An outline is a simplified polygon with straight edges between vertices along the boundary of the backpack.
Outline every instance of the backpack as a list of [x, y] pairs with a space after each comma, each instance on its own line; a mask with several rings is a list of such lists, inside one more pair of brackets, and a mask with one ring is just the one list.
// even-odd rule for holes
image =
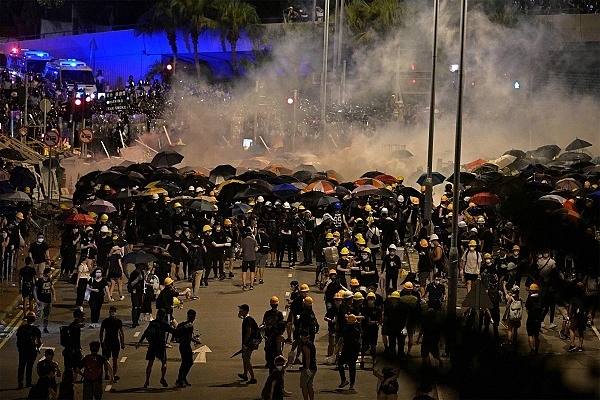
[[371, 239], [371, 243], [374, 245], [379, 245], [380, 241], [379, 235], [377, 233], [378, 229], [376, 228], [370, 232], [372, 233]]
[[597, 296], [599, 292], [599, 286], [598, 277], [595, 278], [588, 276], [585, 279], [585, 295], [590, 297]]
[[164, 335], [162, 330], [158, 322], [151, 321], [144, 333], [145, 336], [149, 344], [159, 344], [162, 338], [164, 341]]
[[509, 320], [514, 321], [520, 321], [522, 318], [522, 300], [518, 299], [512, 301], [509, 307]]
[[487, 293], [492, 303], [492, 304], [496, 305], [500, 303], [500, 298], [499, 289], [497, 285], [491, 284], [490, 283], [489, 288]]
[[35, 345], [35, 338], [33, 332], [33, 327], [23, 328], [17, 330], [17, 349], [26, 349], [31, 348], [32, 345]]
[[71, 339], [69, 326], [62, 326], [59, 328], [60, 340], [60, 345], [66, 348], [71, 346]]
[[85, 357], [84, 369], [83, 374], [84, 380], [92, 382], [98, 381], [102, 379], [102, 375], [103, 365], [99, 359], [100, 356], [96, 354], [92, 355], [89, 355]]
[[532, 320], [537, 321], [542, 321], [543, 319], [543, 306], [541, 298], [538, 294], [537, 296], [531, 296], [531, 308], [529, 311], [529, 316]]

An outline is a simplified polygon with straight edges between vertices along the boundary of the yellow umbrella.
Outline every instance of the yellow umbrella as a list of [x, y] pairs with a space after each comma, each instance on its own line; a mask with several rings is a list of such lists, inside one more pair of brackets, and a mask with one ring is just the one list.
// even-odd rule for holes
[[229, 179], [220, 183], [216, 190], [219, 192], [221, 191], [223, 187], [231, 183], [236, 183], [245, 184], [245, 182], [240, 180], [233, 179]]
[[202, 195], [201, 196], [197, 196], [196, 199], [204, 200], [213, 204], [217, 202], [217, 200], [214, 196], [210, 196]]
[[145, 196], [151, 196], [155, 194], [162, 195], [168, 195], [168, 191], [162, 188], [158, 188], [154, 187], [156, 188], [150, 188], [142, 192], [142, 195]]
[[146, 185], [145, 188], [156, 188], [156, 185], [160, 183], [162, 181], [158, 180], [156, 181], [154, 181]]

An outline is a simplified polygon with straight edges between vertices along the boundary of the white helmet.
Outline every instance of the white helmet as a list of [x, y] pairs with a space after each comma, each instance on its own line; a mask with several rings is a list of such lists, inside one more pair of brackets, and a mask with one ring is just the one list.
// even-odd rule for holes
[[485, 224], [485, 219], [484, 217], [480, 217], [478, 218], [477, 219], [477, 223], [480, 224]]
[[188, 191], [193, 192], [195, 190], [194, 186], [189, 186], [188, 189]]
[[469, 203], [471, 198], [469, 196], [465, 196], [467, 197], [464, 197], [464, 201], [467, 203]]
[[398, 195], [397, 200], [399, 203], [403, 203], [404, 201], [405, 200], [403, 195]]
[[262, 196], [258, 196], [257, 201], [259, 203], [265, 202], [264, 201], [264, 197]]
[[386, 214], [388, 213], [388, 209], [384, 207], [381, 209], [381, 214]]
[[476, 233], [478, 232], [477, 228], [473, 227], [470, 231]]
[[107, 233], [109, 230], [107, 226], [105, 225], [104, 225], [100, 228], [100, 232], [105, 233]]
[[460, 228], [464, 228], [467, 227], [467, 223], [464, 221], [459, 221], [458, 223], [458, 227]]
[[155, 194], [152, 195], [152, 200], [157, 200], [159, 199], [159, 195], [155, 193]]
[[273, 204], [269, 201], [266, 201], [265, 204], [265, 206], [270, 206]]
[[283, 204], [283, 208], [286, 209], [290, 209], [291, 207], [289, 203], [288, 202], [284, 202]]
[[203, 192], [204, 190], [204, 188], [203, 188], [199, 186], [200, 187], [198, 187], [195, 189], [196, 193]]
[[332, 220], [332, 216], [328, 213], [325, 213], [322, 218], [324, 220], [322, 221]]
[[434, 233], [435, 234], [430, 235], [430, 241], [436, 240], [440, 240], [439, 239], [438, 235]]
[[390, 244], [388, 248], [388, 250], [395, 250], [397, 249], [395, 245], [394, 244]]

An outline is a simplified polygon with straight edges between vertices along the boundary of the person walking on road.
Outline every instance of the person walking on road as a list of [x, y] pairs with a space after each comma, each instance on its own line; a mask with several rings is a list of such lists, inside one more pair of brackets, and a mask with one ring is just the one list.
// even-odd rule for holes
[[32, 258], [35, 267], [38, 275], [40, 278], [43, 274], [44, 269], [45, 271], [47, 261], [50, 259], [49, 250], [49, 246], [44, 240], [44, 235], [41, 231], [37, 235], [37, 241], [30, 244], [29, 248], [29, 252], [28, 256]]
[[190, 251], [188, 255], [188, 268], [190, 276], [192, 280], [192, 300], [196, 300], [199, 299], [199, 287], [200, 287], [204, 271], [204, 261], [206, 250], [203, 237], [199, 236], [191, 240]]
[[[118, 358], [120, 350], [124, 350], [125, 346], [124, 338], [123, 325], [122, 321], [117, 316], [117, 310], [115, 306], [111, 306], [109, 310], [109, 317], [103, 320], [100, 327], [100, 341], [102, 348], [102, 355], [108, 359], [112, 358], [112, 364], [113, 378], [116, 383], [120, 379], [117, 375], [118, 363]], [[105, 374], [105, 379], [108, 379], [108, 369]]]
[[538, 284], [532, 283], [529, 288], [530, 293], [526, 301], [525, 306], [528, 314], [526, 322], [526, 327], [530, 349], [530, 354], [537, 355], [539, 350], [540, 342], [539, 335], [541, 328], [541, 324], [543, 317], [543, 302], [539, 292]]
[[110, 297], [109, 295], [108, 288], [109, 284], [103, 276], [102, 269], [100, 268], [96, 268], [93, 275], [87, 283], [87, 292], [89, 292], [88, 303], [90, 307], [91, 319], [91, 323], [90, 327], [95, 328], [99, 328], [98, 322], [100, 317], [102, 304], [103, 304], [105, 296]]
[[[341, 382], [337, 389], [341, 389], [350, 384], [349, 390], [354, 390], [354, 386], [356, 378], [356, 364], [360, 350], [360, 333], [357, 322], [358, 320], [356, 316], [352, 314], [347, 316], [347, 323], [340, 333], [340, 337], [338, 341], [338, 348], [341, 347], [341, 353], [337, 364]], [[350, 382], [346, 381], [345, 366], [347, 364], [350, 376]]]
[[[132, 310], [131, 308], [132, 328], [139, 326], [139, 321], [142, 310], [142, 306], [145, 292], [145, 273], [144, 268], [147, 264], [143, 263], [135, 264], [135, 270], [130, 274], [127, 285], [128, 292], [131, 294], [131, 302]], [[147, 293], [148, 297], [154, 293]]]
[[[578, 282], [576, 286], [576, 292], [571, 299], [568, 312], [570, 322], [569, 327], [570, 341], [570, 345], [567, 350], [568, 352], [572, 352], [576, 351], [583, 352], [584, 333], [586, 329], [588, 310], [584, 293], [584, 286], [583, 282]], [[577, 331], [579, 341], [578, 346], [575, 346], [575, 337]]]
[[23, 388], [23, 380], [25, 374], [26, 382], [26, 387], [32, 387], [32, 375], [33, 367], [41, 345], [41, 331], [35, 325], [35, 313], [29, 311], [26, 316], [26, 324], [22, 325], [18, 328], [16, 333], [18, 354], [18, 388], [19, 390]]
[[23, 312], [26, 313], [30, 311], [34, 312], [35, 305], [33, 301], [34, 299], [34, 288], [36, 280], [37, 272], [33, 266], [33, 262], [31, 257], [25, 257], [25, 266], [19, 270], [19, 285], [20, 291], [23, 301]]
[[110, 364], [106, 358], [98, 353], [102, 344], [97, 341], [92, 341], [89, 345], [90, 353], [83, 358], [77, 370], [83, 377], [83, 400], [101, 400], [103, 396], [102, 379], [102, 372], [104, 367], [109, 373], [109, 384], [112, 385], [114, 383], [112, 370]]
[[264, 348], [266, 365], [270, 373], [275, 369], [274, 361], [275, 357], [282, 354], [280, 348], [283, 344], [278, 343], [279, 333], [278, 331], [279, 325], [283, 323], [284, 318], [282, 312], [278, 310], [279, 300], [278, 296], [272, 296], [270, 299], [270, 304], [271, 308], [264, 313], [261, 328], [264, 330], [265, 344]]
[[[254, 373], [251, 358], [252, 353], [256, 348], [256, 343], [259, 333], [259, 328], [254, 318], [249, 315], [249, 307], [247, 304], [243, 304], [238, 307], [238, 317], [242, 319], [242, 349], [243, 373], [237, 375], [239, 378], [247, 382], [247, 384], [257, 384]], [[250, 374], [250, 380], [248, 377]]]
[[[249, 283], [249, 290], [253, 290], [254, 288], [253, 284], [255, 279], [256, 259], [256, 254], [259, 249], [258, 243], [253, 236], [251, 230], [248, 226], [244, 232], [244, 237], [241, 241], [242, 261], [242, 290], [248, 289], [247, 283]], [[247, 282], [247, 272], [250, 272], [249, 280]]]
[[44, 269], [43, 274], [37, 281], [34, 287], [33, 294], [35, 300], [37, 304], [37, 310], [38, 326], [41, 319], [43, 322], [43, 329], [44, 333], [49, 333], [48, 328], [48, 323], [52, 306], [52, 301], [56, 301], [56, 293], [51, 277], [51, 269], [47, 267]]
[[146, 379], [144, 384], [144, 388], [148, 388], [154, 360], [157, 359], [161, 361], [161, 378], [160, 382], [163, 387], [169, 387], [165, 378], [167, 367], [166, 346], [166, 342], [165, 338], [167, 333], [175, 333], [173, 326], [176, 326], [176, 322], [172, 320], [170, 325], [166, 319], [166, 313], [164, 309], [158, 309], [156, 319], [150, 322], [148, 326], [136, 344], [136, 350], [140, 346], [143, 341], [147, 340], [149, 344], [146, 356], [148, 363], [146, 369]]
[[314, 344], [310, 339], [310, 333], [306, 330], [302, 330], [300, 334], [300, 353], [302, 356], [302, 368], [300, 378], [300, 388], [301, 388], [304, 400], [314, 400], [314, 390], [313, 385], [315, 376], [317, 371], [316, 348]]
[[193, 364], [193, 353], [191, 344], [200, 345], [201, 343], [198, 335], [194, 335], [194, 328], [193, 323], [196, 317], [196, 311], [192, 309], [187, 311], [187, 321], [177, 325], [176, 333], [179, 340], [179, 350], [181, 357], [181, 363], [176, 384], [180, 387], [192, 386], [187, 380], [187, 376]]

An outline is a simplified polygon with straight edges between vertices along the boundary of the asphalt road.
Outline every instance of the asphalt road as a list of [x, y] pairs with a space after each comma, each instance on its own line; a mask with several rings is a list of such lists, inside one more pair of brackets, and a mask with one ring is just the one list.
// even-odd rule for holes
[[[131, 328], [130, 305], [129, 298], [114, 302], [125, 325], [126, 349], [121, 352], [118, 370], [120, 381], [106, 388], [105, 399], [142, 399], [151, 394], [154, 399], [171, 399], [174, 395], [181, 399], [190, 399], [199, 397], [221, 399], [258, 399], [268, 373], [264, 366], [264, 353], [261, 347], [252, 357], [258, 385], [247, 385], [236, 377], [242, 370], [241, 356], [229, 357], [240, 348], [241, 320], [237, 318], [238, 304], [247, 303], [250, 307], [250, 313], [260, 322], [262, 315], [269, 307], [269, 298], [276, 294], [281, 300], [280, 308], [282, 312], [291, 279], [309, 283], [315, 282], [313, 269], [300, 267], [300, 269], [266, 269], [264, 285], [256, 284], [254, 291], [241, 291], [240, 272], [236, 267], [235, 277], [221, 282], [209, 281], [209, 286], [201, 288], [200, 300], [183, 300], [183, 308], [175, 311], [175, 318], [179, 321], [185, 320], [185, 313], [190, 308], [196, 310], [198, 314], [195, 324], [196, 332], [201, 334], [202, 346], [197, 347], [194, 364], [188, 378], [192, 386], [182, 389], [174, 387], [180, 360], [177, 345], [168, 350], [167, 388], [162, 388], [159, 383], [160, 376], [159, 365], [154, 366], [149, 389], [142, 388], [145, 378], [145, 348], [135, 349], [134, 345], [147, 325], [147, 321], [137, 328]], [[543, 330], [541, 347], [546, 367], [554, 369], [567, 386], [599, 394], [597, 373], [600, 359], [600, 334], [589, 329], [586, 332], [585, 352], [572, 354], [565, 351], [568, 343], [558, 338], [558, 330]], [[319, 369], [315, 379], [315, 399], [338, 399], [343, 396], [372, 399], [376, 397], [376, 379], [370, 370], [358, 370], [355, 391], [335, 390], [341, 379], [332, 366], [324, 365], [327, 343], [326, 323], [322, 320], [325, 310], [322, 293], [317, 292], [318, 287], [311, 285], [311, 295], [315, 300], [314, 309], [322, 328], [316, 340]], [[9, 326], [0, 337], [0, 399], [26, 398], [27, 390], [16, 390], [17, 359], [16, 340]], [[62, 348], [59, 344], [59, 327], [70, 322], [75, 296], [74, 287], [60, 280], [57, 285], [58, 302], [54, 305], [50, 319], [49, 334], [43, 334], [44, 347], [55, 348], [57, 360], [62, 367]], [[414, 371], [420, 368], [420, 346], [416, 345], [412, 351], [413, 357], [403, 364], [400, 380], [400, 399], [412, 399], [420, 382], [414, 379]], [[286, 389], [292, 392], [291, 399], [302, 399], [297, 365], [286, 372]], [[434, 389], [433, 396], [443, 400], [459, 398], [458, 392], [439, 383]], [[87, 327], [81, 332], [85, 355], [88, 342], [98, 339], [99, 330]], [[524, 327], [520, 331], [520, 345], [517, 351], [527, 358], [528, 351]], [[104, 303], [101, 320], [108, 316], [109, 303]], [[459, 302], [464, 298], [465, 289], [459, 285]], [[188, 287], [182, 282], [175, 285], [181, 288]], [[500, 335], [506, 335], [501, 325]], [[444, 370], [451, 368], [446, 361]], [[379, 351], [384, 350], [380, 342]], [[384, 366], [382, 361], [376, 367]], [[284, 353], [289, 352], [289, 344]]]

